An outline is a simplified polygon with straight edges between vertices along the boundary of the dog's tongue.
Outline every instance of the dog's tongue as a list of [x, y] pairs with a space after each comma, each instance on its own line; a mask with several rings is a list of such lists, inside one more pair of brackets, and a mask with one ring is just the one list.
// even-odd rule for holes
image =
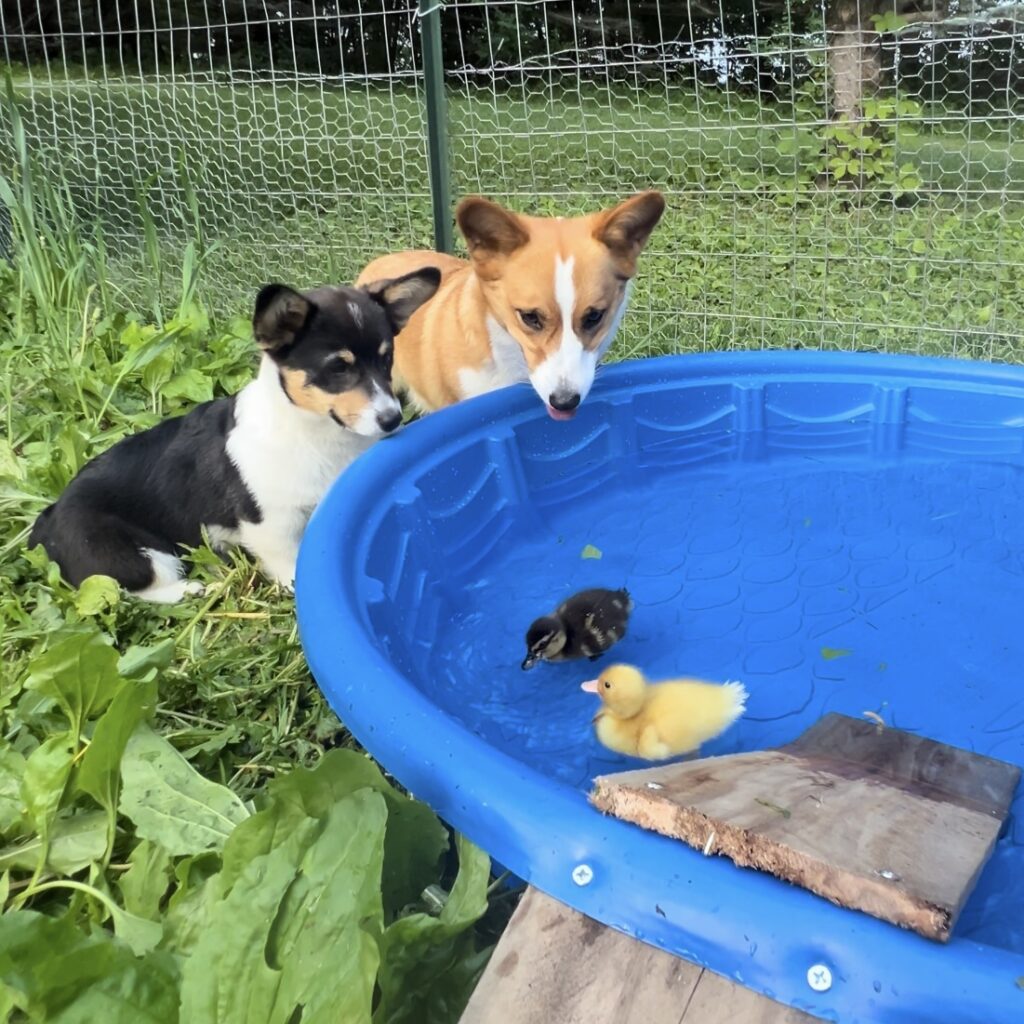
[[556, 421], [564, 421], [572, 419], [576, 413], [576, 409], [565, 411], [556, 410], [550, 405], [545, 405], [549, 416]]

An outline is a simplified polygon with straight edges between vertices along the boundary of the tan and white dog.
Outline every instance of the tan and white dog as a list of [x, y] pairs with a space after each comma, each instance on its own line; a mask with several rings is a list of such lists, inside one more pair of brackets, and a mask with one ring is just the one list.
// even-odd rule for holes
[[459, 204], [455, 217], [471, 254], [468, 261], [432, 251], [406, 251], [377, 258], [362, 271], [356, 284], [399, 276], [426, 266], [438, 267], [443, 280], [436, 294], [415, 312], [395, 340], [395, 382], [422, 411], [431, 411], [507, 385], [529, 381], [554, 419], [570, 419], [593, 385], [597, 364], [610, 347], [625, 311], [639, 256], [665, 208], [662, 194], [647, 190], [610, 209], [572, 218], [542, 218], [517, 214], [481, 197], [469, 197]]

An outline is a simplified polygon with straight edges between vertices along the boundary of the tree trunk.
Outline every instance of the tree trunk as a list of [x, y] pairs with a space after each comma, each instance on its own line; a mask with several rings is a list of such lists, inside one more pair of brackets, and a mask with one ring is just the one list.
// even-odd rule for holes
[[827, 55], [832, 119], [856, 120], [862, 116], [864, 99], [879, 87], [882, 76], [881, 55], [878, 35], [871, 26], [870, 17], [876, 12], [874, 0], [829, 0], [826, 13]]

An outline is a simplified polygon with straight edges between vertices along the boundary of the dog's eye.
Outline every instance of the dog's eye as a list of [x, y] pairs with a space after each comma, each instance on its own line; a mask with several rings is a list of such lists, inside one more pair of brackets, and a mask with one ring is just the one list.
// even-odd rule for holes
[[605, 314], [605, 310], [601, 309], [592, 308], [587, 310], [582, 319], [581, 324], [584, 330], [594, 330], [601, 322]]
[[533, 310], [518, 310], [516, 311], [523, 325], [528, 329], [534, 331], [538, 331], [542, 329], [543, 325], [543, 319], [539, 311], [535, 309]]
[[347, 373], [352, 372], [354, 368], [352, 362], [341, 357], [337, 357], [328, 361], [327, 368], [331, 373]]

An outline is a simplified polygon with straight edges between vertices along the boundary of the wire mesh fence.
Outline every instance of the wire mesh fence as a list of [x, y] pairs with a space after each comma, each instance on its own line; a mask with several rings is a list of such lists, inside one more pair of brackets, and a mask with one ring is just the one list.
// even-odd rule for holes
[[[964, 0], [685, 0], [448, 0], [426, 6], [440, 26], [448, 120], [443, 129], [453, 197], [477, 191], [532, 212], [571, 213], [611, 202], [638, 188], [660, 187], [670, 202], [644, 261], [618, 354], [791, 345], [945, 353], [997, 359], [1024, 358], [1024, 4]], [[351, 277], [372, 255], [433, 241], [421, 12], [413, 0], [163, 3], [27, 0], [2, 7], [0, 28], [13, 91], [33, 157], [68, 187], [82, 222], [101, 224], [112, 267], [128, 289], [144, 286], [139, 256], [147, 231], [158, 236], [169, 278], [188, 241], [217, 242], [204, 271], [203, 296], [217, 310], [244, 313], [257, 284], [276, 277], [304, 285]], [[10, 144], [10, 109], [0, 111], [0, 159]]]

